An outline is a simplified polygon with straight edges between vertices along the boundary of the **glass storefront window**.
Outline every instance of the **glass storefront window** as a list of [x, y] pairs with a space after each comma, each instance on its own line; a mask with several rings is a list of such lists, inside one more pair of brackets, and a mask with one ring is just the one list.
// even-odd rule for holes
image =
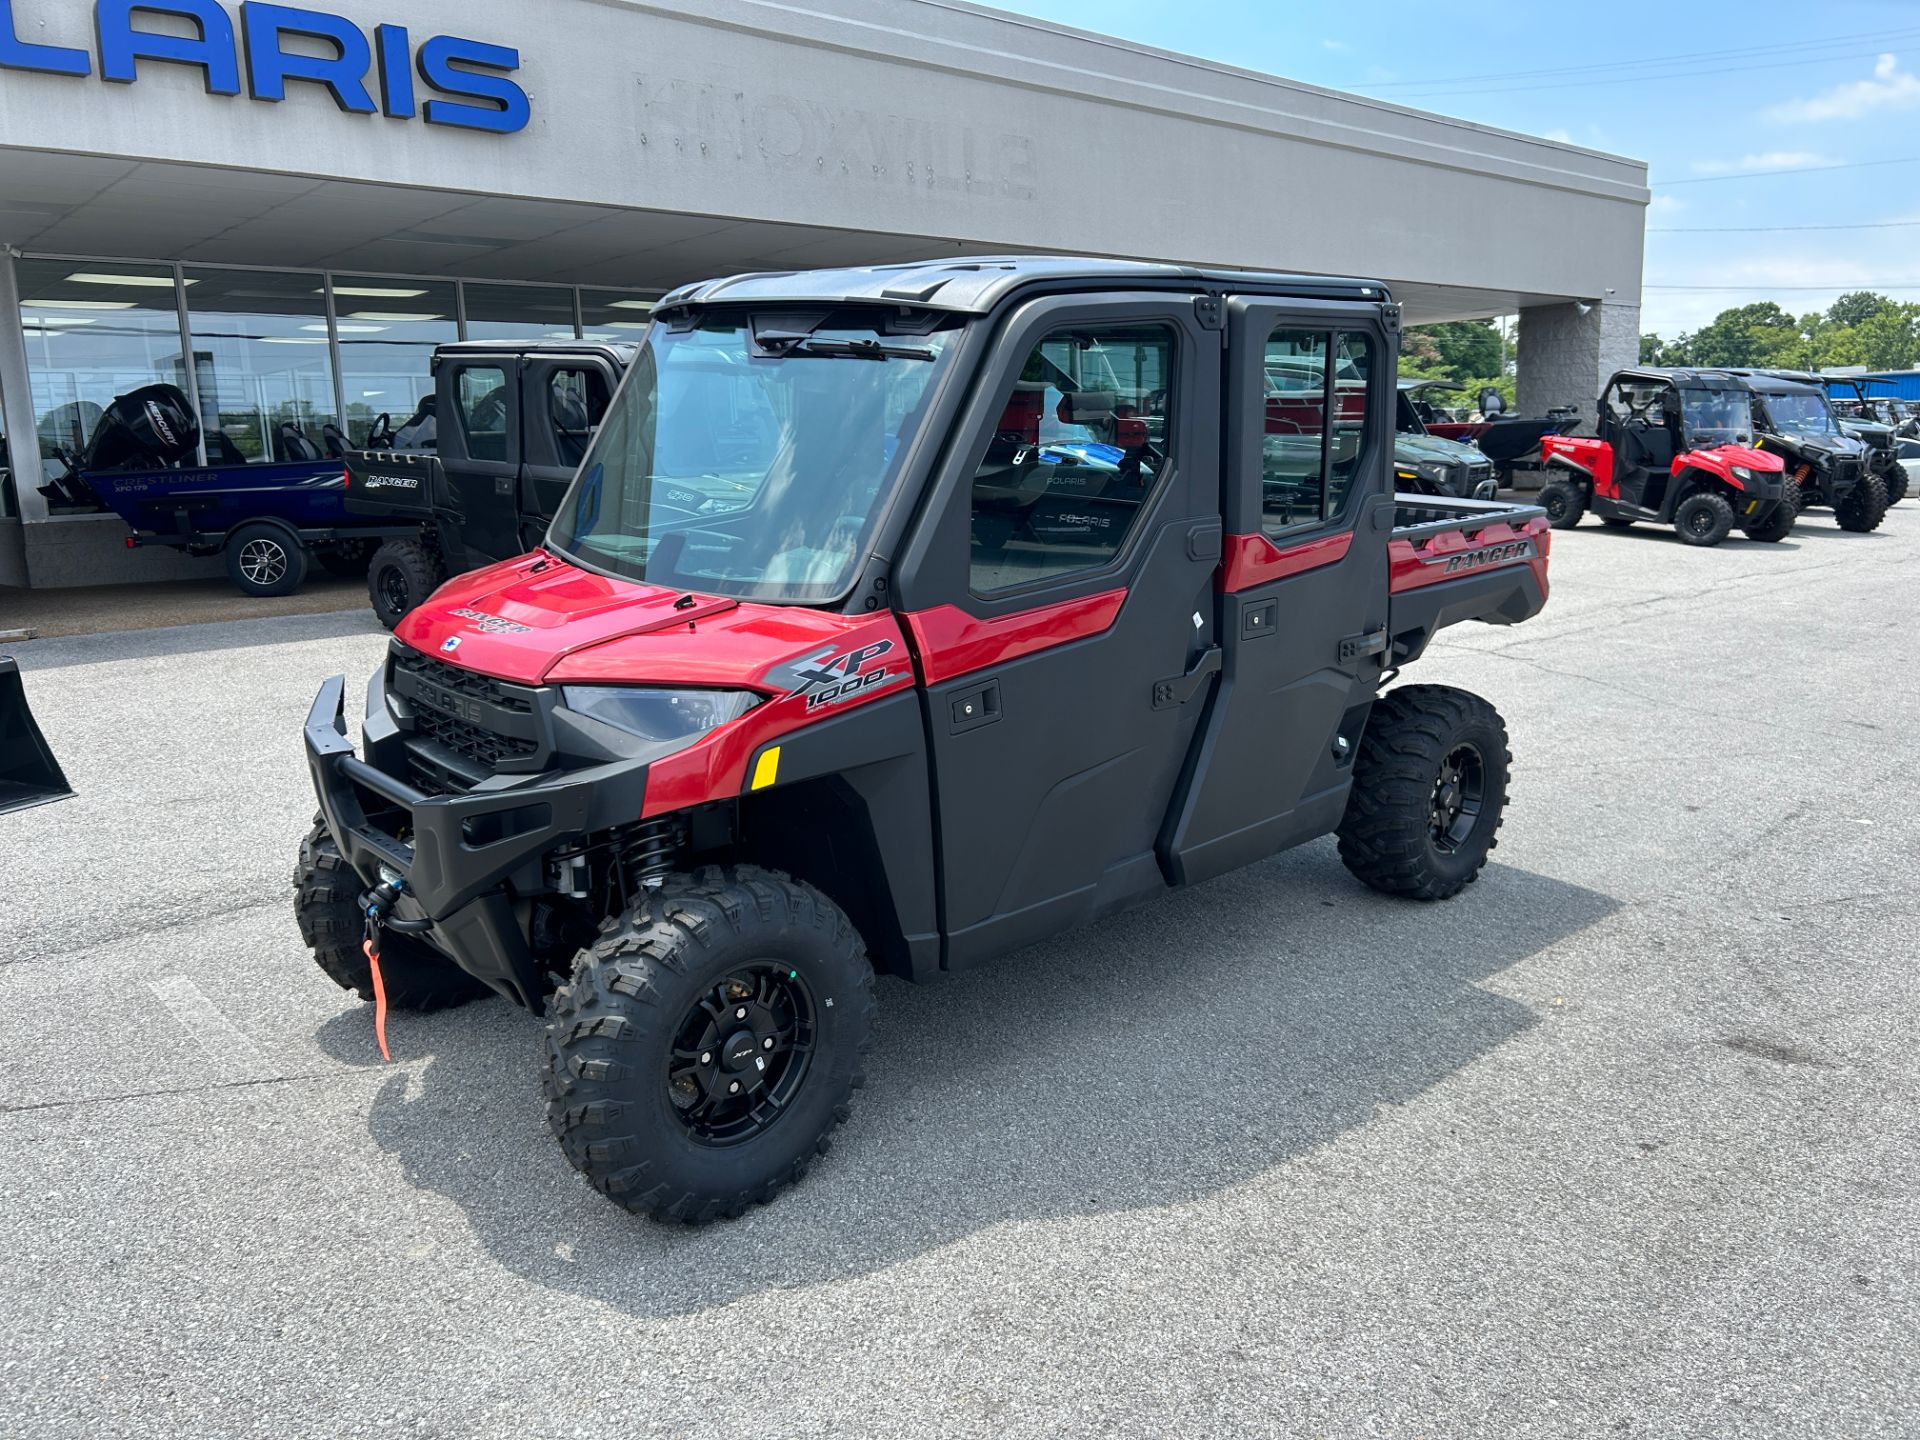
[[213, 466], [313, 460], [344, 453], [344, 438], [338, 426], [333, 369], [328, 335], [322, 275], [191, 268], [185, 271], [190, 328], [207, 460]]
[[463, 285], [467, 340], [528, 340], [576, 338], [573, 293], [570, 288], [491, 284], [468, 282]]
[[582, 289], [581, 294], [581, 309], [585, 338], [603, 341], [637, 341], [647, 325], [655, 301], [647, 296], [614, 290]]
[[369, 431], [382, 415], [396, 431], [432, 407], [431, 355], [437, 345], [459, 339], [454, 285], [450, 282], [378, 277], [335, 275], [333, 284], [340, 364], [346, 411], [346, 427], [352, 446], [365, 445]]
[[[31, 391], [45, 478], [61, 493], [61, 481], [79, 467], [109, 405], [130, 392], [156, 383], [179, 388], [183, 401], [187, 384], [174, 273], [171, 266], [22, 258], [16, 265]], [[111, 459], [114, 465], [155, 466], [194, 462], [194, 454], [162, 460], [130, 453], [120, 445]], [[51, 503], [55, 509], [87, 508], [86, 492], [73, 489]]]

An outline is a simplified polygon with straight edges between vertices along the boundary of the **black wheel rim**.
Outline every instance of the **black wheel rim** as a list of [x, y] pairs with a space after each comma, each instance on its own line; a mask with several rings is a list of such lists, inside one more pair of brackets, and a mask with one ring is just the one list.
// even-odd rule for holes
[[1549, 521], [1557, 521], [1564, 518], [1568, 507], [1565, 498], [1561, 495], [1556, 493], [1545, 498], [1544, 505]]
[[404, 575], [394, 565], [383, 568], [379, 578], [379, 590], [383, 604], [394, 614], [404, 614], [410, 607], [410, 588]]
[[1486, 769], [1483, 757], [1476, 746], [1464, 741], [1450, 750], [1443, 761], [1433, 787], [1430, 812], [1430, 833], [1435, 846], [1443, 852], [1456, 852], [1472, 833], [1484, 809], [1486, 782]]
[[1715, 517], [1709, 508], [1701, 506], [1690, 510], [1687, 522], [1689, 530], [1693, 535], [1703, 537], [1711, 533], [1715, 527]]
[[698, 998], [676, 1029], [668, 1063], [667, 1090], [674, 1111], [694, 1142], [719, 1148], [741, 1144], [760, 1136], [790, 1108], [810, 1072], [817, 1036], [814, 999], [804, 979], [792, 968], [771, 960], [735, 967]]

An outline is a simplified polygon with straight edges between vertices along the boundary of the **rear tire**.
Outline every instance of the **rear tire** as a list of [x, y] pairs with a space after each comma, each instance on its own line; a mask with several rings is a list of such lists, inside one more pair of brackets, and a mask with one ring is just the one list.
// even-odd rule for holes
[[1580, 486], [1568, 479], [1556, 478], [1543, 484], [1536, 501], [1545, 510], [1551, 528], [1574, 528], [1587, 510], [1587, 500]]
[[[356, 873], [348, 866], [322, 821], [318, 821], [302, 843], [294, 880], [296, 892], [295, 911], [301, 934], [322, 971], [343, 989], [370, 1003], [374, 997], [370, 965], [363, 950], [364, 920], [358, 901], [365, 887]], [[386, 933], [379, 948], [383, 983], [390, 1008], [422, 1013], [450, 1008], [492, 995], [494, 991], [422, 942], [404, 935]]]
[[1896, 460], [1882, 477], [1885, 485], [1889, 508], [1903, 500], [1909, 490], [1909, 478], [1902, 463]]
[[1841, 529], [1855, 533], [1869, 533], [1878, 528], [1888, 508], [1887, 492], [1884, 480], [1879, 476], [1868, 475], [1862, 477], [1834, 510], [1836, 521]]
[[1384, 893], [1426, 900], [1448, 899], [1473, 882], [1486, 862], [1503, 820], [1511, 759], [1503, 720], [1488, 702], [1468, 692], [1445, 686], [1409, 685], [1389, 692], [1376, 701], [1362, 736], [1347, 808], [1337, 833], [1340, 859], [1360, 881]]
[[229, 537], [225, 550], [226, 565], [230, 579], [242, 592], [255, 597], [276, 597], [294, 593], [306, 579], [309, 563], [308, 552], [292, 534], [276, 525], [256, 522], [242, 526]]
[[1690, 494], [1680, 502], [1674, 513], [1673, 525], [1681, 540], [1688, 545], [1703, 547], [1716, 546], [1726, 539], [1733, 528], [1734, 518], [1731, 504], [1718, 492], [1701, 490]]
[[383, 544], [375, 554], [367, 572], [369, 595], [375, 614], [385, 628], [392, 630], [403, 617], [426, 599], [444, 580], [444, 568], [438, 555], [416, 540], [392, 540]]
[[603, 926], [599, 939], [576, 957], [571, 980], [552, 997], [546, 1034], [548, 1121], [573, 1166], [615, 1204], [657, 1220], [695, 1224], [736, 1216], [801, 1178], [850, 1112], [851, 1092], [860, 1085], [874, 1017], [873, 976], [859, 936], [845, 914], [818, 890], [773, 871], [742, 866], [675, 876]]

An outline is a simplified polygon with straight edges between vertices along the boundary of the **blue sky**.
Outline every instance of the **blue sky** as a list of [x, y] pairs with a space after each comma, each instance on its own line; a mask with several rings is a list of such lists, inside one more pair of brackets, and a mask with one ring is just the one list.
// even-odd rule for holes
[[[1378, 0], [1213, 0], [1196, 6], [1159, 0], [999, 0], [1005, 9], [1326, 86], [1646, 160], [1653, 183], [1642, 328], [1669, 336], [1699, 327], [1727, 306], [1774, 298], [1796, 314], [1824, 308], [1844, 290], [1870, 288], [1920, 302], [1920, 0], [1694, 0], [1627, 8], [1495, 0], [1450, 6]], [[1763, 172], [1894, 159], [1917, 162], [1774, 176]], [[1788, 230], [1813, 225], [1879, 228]]]

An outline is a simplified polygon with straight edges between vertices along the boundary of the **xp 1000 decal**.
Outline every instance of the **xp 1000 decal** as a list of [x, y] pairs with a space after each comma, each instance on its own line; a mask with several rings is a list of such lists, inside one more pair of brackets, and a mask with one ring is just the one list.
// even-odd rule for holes
[[881, 685], [903, 673], [890, 670], [884, 658], [896, 648], [892, 639], [881, 639], [842, 653], [822, 652], [821, 656], [801, 661], [790, 667], [788, 673], [794, 694], [805, 696], [808, 710], [841, 703]]

